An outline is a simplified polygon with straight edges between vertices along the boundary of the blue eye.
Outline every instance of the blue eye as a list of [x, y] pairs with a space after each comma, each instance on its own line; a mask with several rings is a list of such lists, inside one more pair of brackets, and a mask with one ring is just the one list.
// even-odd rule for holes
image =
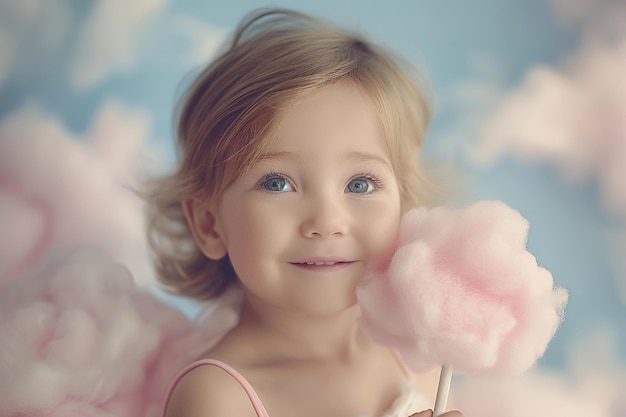
[[362, 194], [371, 193], [375, 188], [371, 181], [367, 179], [363, 178], [357, 178], [350, 181], [346, 187], [347, 192]]
[[276, 175], [272, 175], [263, 178], [260, 182], [260, 186], [264, 189], [268, 191], [275, 192], [286, 192], [293, 191], [293, 188], [287, 180], [287, 179], [281, 176]]

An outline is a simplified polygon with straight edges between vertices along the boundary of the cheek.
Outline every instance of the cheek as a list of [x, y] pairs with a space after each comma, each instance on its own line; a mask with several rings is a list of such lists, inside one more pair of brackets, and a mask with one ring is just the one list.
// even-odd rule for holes
[[251, 260], [259, 257], [264, 253], [268, 253], [280, 243], [285, 227], [285, 217], [276, 212], [276, 208], [258, 201], [243, 199], [231, 202], [226, 199], [222, 208], [222, 237], [232, 261], [238, 260]]
[[382, 262], [386, 262], [392, 255], [396, 245], [399, 229], [401, 214], [399, 199], [391, 199], [392, 202], [397, 201], [397, 204], [387, 202], [379, 204], [370, 208], [368, 216], [369, 220], [364, 223], [364, 227], [362, 231], [367, 237], [366, 239], [368, 256], [374, 267]]
[[220, 233], [232, 262], [236, 262], [237, 258], [243, 258], [251, 256], [252, 252], [255, 247], [255, 241], [258, 237], [253, 220], [247, 213], [244, 206], [226, 205], [221, 218], [222, 220]]

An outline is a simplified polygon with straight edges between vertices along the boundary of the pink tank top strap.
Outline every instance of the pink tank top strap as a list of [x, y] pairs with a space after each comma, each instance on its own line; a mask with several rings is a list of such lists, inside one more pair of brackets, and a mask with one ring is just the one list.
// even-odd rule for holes
[[256, 392], [248, 381], [238, 372], [236, 370], [225, 363], [214, 359], [203, 359], [192, 363], [179, 372], [170, 386], [168, 390], [163, 408], [162, 416], [165, 417], [165, 413], [171, 396], [174, 389], [178, 382], [188, 373], [201, 366], [214, 366], [223, 370], [235, 379], [242, 387], [248, 396], [258, 417], [269, 417], [269, 416]]

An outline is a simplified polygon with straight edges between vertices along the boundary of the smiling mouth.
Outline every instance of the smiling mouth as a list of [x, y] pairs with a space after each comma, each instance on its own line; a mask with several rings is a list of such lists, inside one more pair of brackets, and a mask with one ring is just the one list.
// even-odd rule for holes
[[305, 270], [314, 271], [330, 271], [341, 270], [351, 265], [356, 261], [340, 260], [335, 260], [333, 261], [307, 261], [291, 262], [291, 265]]

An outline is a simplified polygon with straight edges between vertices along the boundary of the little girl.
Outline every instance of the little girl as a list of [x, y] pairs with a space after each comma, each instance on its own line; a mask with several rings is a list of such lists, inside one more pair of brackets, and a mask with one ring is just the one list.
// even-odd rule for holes
[[[159, 180], [150, 196], [154, 208], [149, 227], [161, 282], [174, 293], [201, 300], [214, 299], [233, 289], [244, 294], [239, 323], [176, 378], [164, 404], [164, 417], [222, 416], [333, 417], [430, 415], [439, 371], [410, 376], [393, 351], [373, 344], [360, 328], [354, 290], [365, 271], [390, 255], [397, 237], [400, 217], [407, 209], [425, 203], [431, 186], [423, 175], [418, 156], [429, 118], [428, 106], [416, 80], [389, 53], [359, 37], [299, 13], [283, 10], [260, 12], [240, 24], [228, 49], [203, 71], [188, 91], [179, 115], [178, 136], [181, 163], [175, 175]], [[446, 417], [460, 416], [460, 412], [447, 412]]]

